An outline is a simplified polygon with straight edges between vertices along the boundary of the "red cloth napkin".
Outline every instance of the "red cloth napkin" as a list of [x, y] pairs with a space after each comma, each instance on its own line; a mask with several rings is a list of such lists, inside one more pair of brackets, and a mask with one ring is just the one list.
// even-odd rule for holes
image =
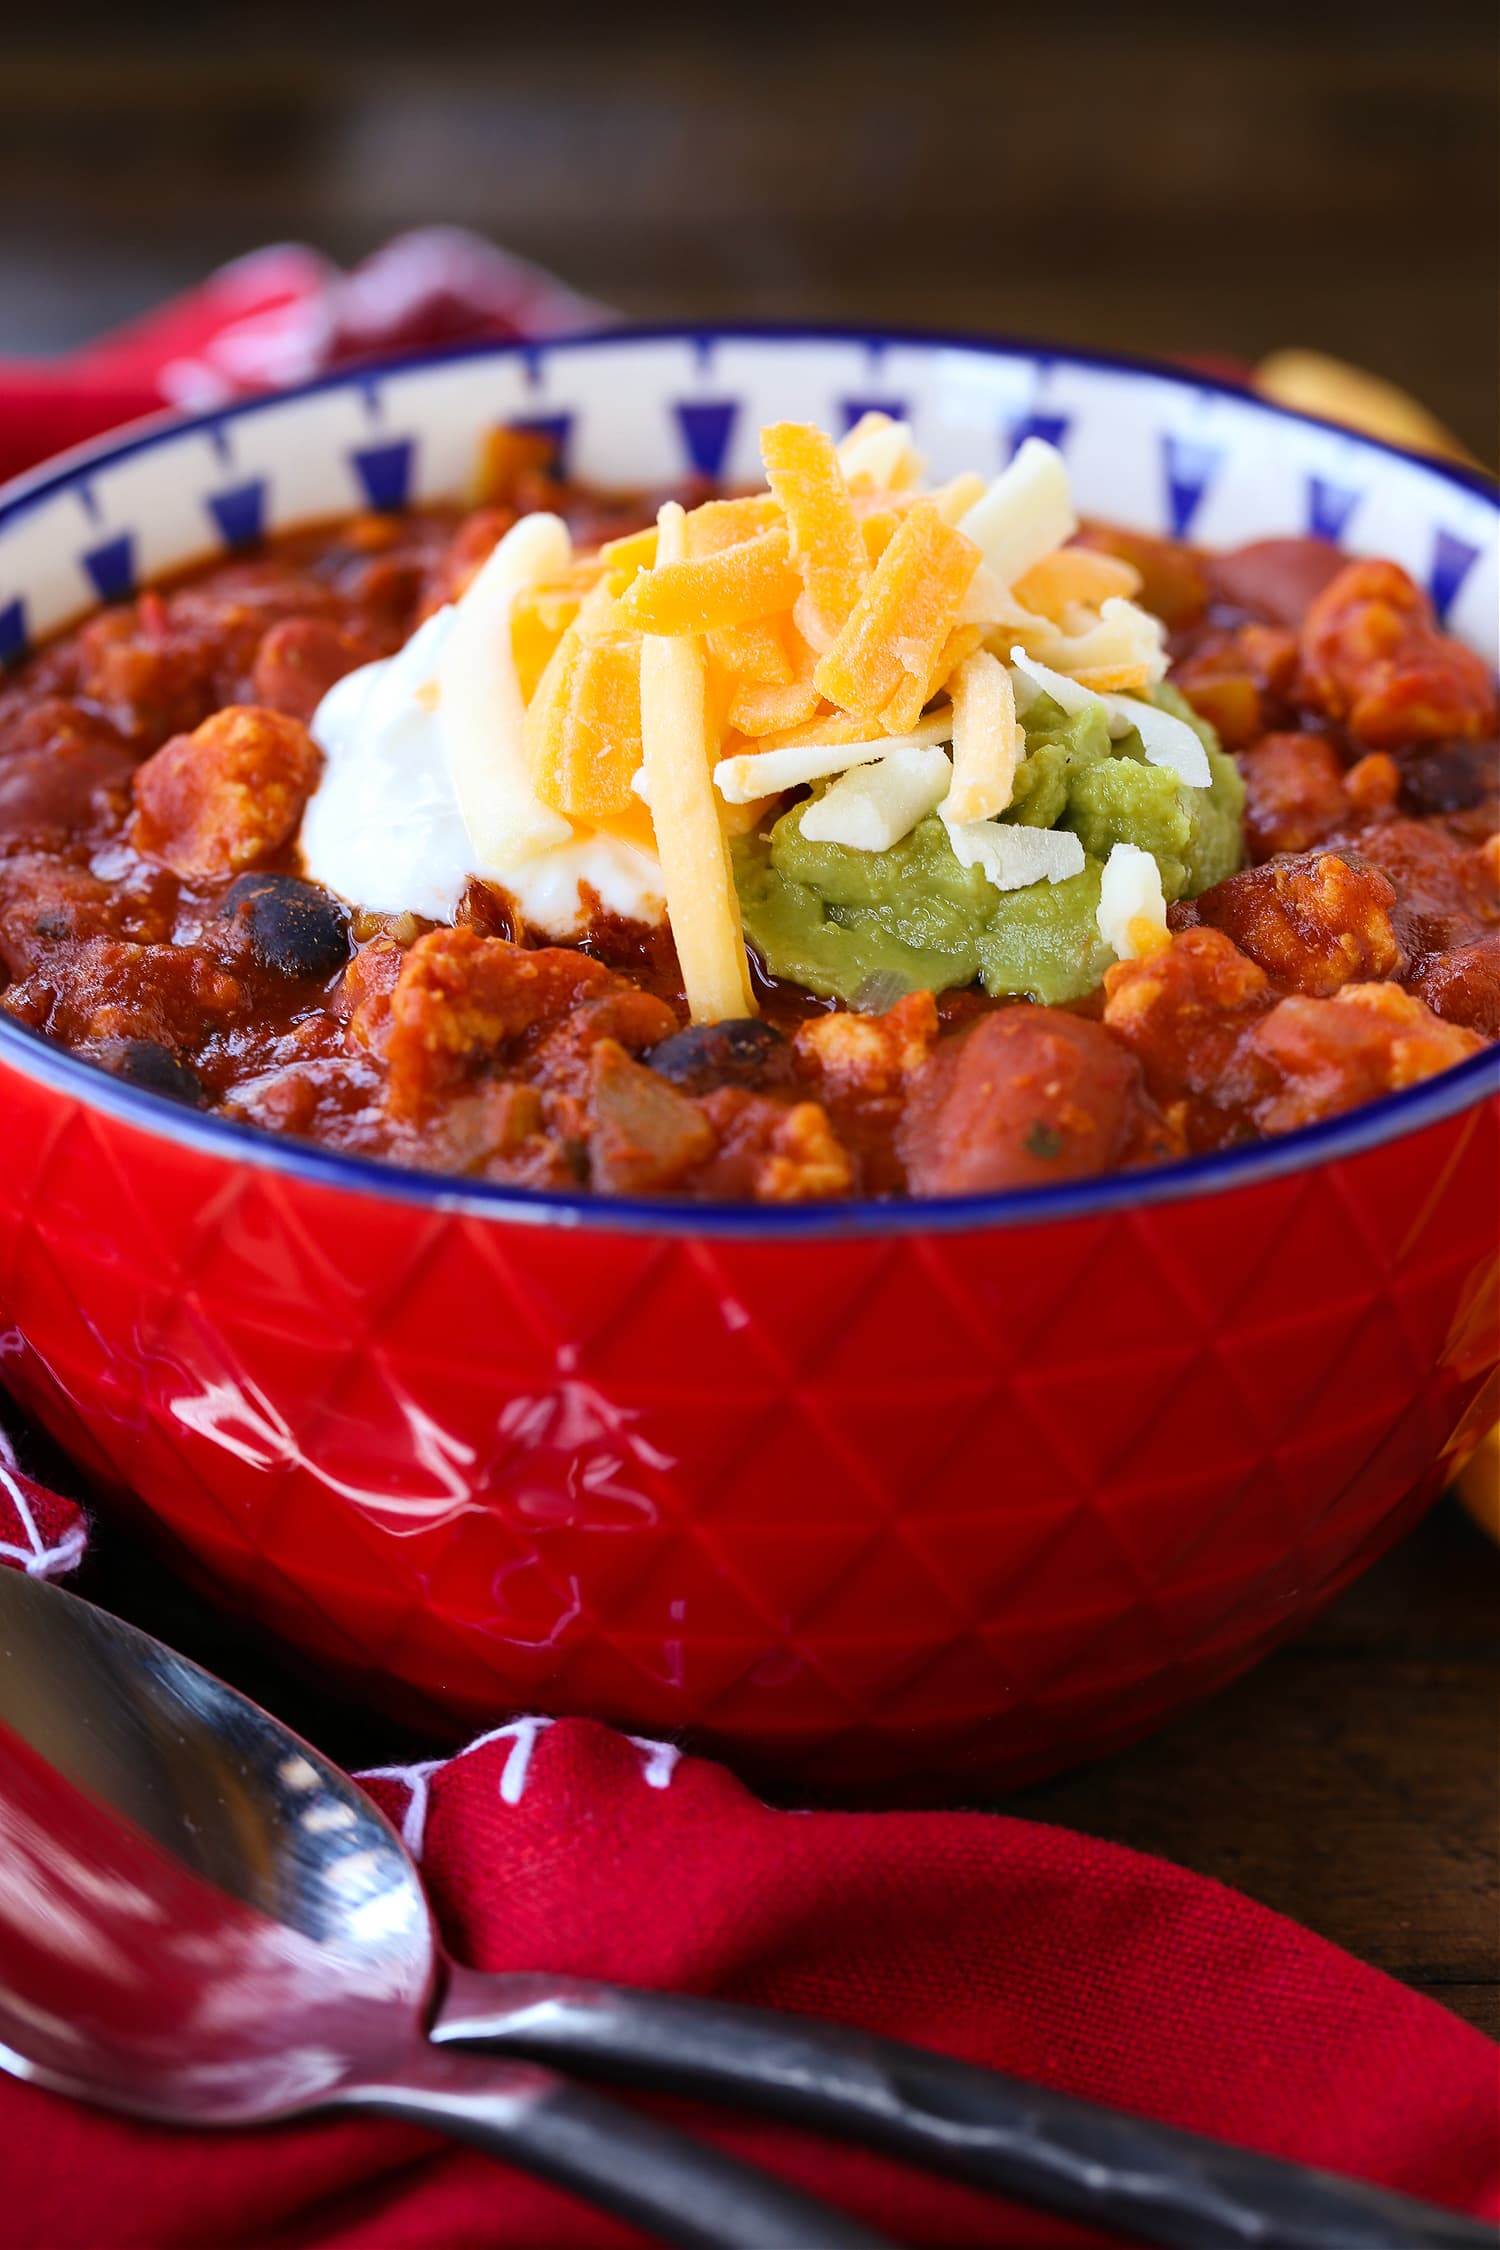
[[0, 478], [128, 420], [169, 407], [199, 410], [256, 389], [294, 383], [354, 360], [468, 339], [558, 335], [597, 327], [612, 317], [607, 309], [571, 291], [552, 276], [463, 230], [437, 226], [399, 236], [347, 275], [305, 245], [275, 245], [233, 262], [188, 294], [61, 360], [0, 360]]
[[[1117, 1847], [1024, 1821], [977, 1814], [786, 1814], [763, 1807], [721, 1768], [586, 1722], [519, 1719], [452, 1758], [367, 1778], [419, 1857], [448, 1945], [477, 1968], [541, 1968], [797, 2009], [905, 2038], [1104, 2101], [1425, 2196], [1481, 2217], [1500, 2217], [1496, 2049], [1444, 2010], [1225, 1888]], [[565, 2197], [414, 2132], [345, 2122], [255, 2136], [189, 2137], [129, 2124], [0, 2078], [0, 2245], [29, 2250], [280, 2244], [331, 2250], [564, 2250], [637, 2239]], [[403, 239], [347, 278], [304, 249], [268, 250], [217, 275], [200, 291], [64, 364], [0, 369], [0, 453], [11, 468], [155, 404], [205, 402], [371, 351], [459, 335], [553, 331], [592, 323], [598, 310], [487, 246], [448, 231]], [[914, 2244], [1062, 2247], [1097, 2238], [849, 2150], [705, 2114], [694, 2126]], [[0, 1434], [0, 1561], [50, 1575], [71, 1569], [85, 1546], [80, 1511], [28, 1479]]]

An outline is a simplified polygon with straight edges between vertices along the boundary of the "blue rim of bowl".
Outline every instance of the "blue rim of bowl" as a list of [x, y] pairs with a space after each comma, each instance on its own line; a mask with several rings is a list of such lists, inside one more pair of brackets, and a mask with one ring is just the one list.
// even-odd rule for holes
[[[1420, 1084], [1274, 1139], [1171, 1164], [1056, 1185], [946, 1199], [866, 1200], [787, 1206], [612, 1197], [473, 1182], [348, 1154], [188, 1109], [124, 1082], [0, 1013], [0, 1061], [128, 1126], [200, 1152], [349, 1192], [518, 1223], [693, 1236], [796, 1239], [965, 1231], [1056, 1222], [1232, 1191], [1359, 1155], [1452, 1117], [1500, 1092], [1500, 1048], [1493, 1047]], [[1, 528], [78, 478], [161, 444], [320, 393], [467, 359], [550, 356], [644, 342], [678, 341], [697, 346], [748, 341], [855, 344], [873, 352], [904, 345], [1095, 367], [1231, 398], [1274, 420], [1331, 432], [1497, 505], [1500, 488], [1487, 474], [1403, 448], [1260, 398], [1236, 383], [1151, 357], [1058, 346], [1038, 339], [907, 328], [765, 323], [688, 325], [622, 325], [532, 342], [467, 343], [388, 357], [194, 415], [157, 414], [127, 426], [122, 436], [89, 441], [13, 481], [0, 496]]]

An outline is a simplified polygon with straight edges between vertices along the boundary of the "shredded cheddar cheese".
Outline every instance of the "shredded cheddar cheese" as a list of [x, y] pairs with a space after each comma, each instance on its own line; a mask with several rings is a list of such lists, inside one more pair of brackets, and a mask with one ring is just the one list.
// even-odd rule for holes
[[801, 580], [790, 560], [790, 536], [784, 525], [777, 525], [701, 556], [667, 561], [659, 547], [657, 565], [639, 575], [619, 598], [620, 621], [644, 634], [667, 638], [701, 634], [748, 624], [792, 605], [801, 589]]
[[839, 458], [830, 438], [812, 426], [778, 422], [761, 432], [761, 451], [771, 491], [784, 512], [791, 537], [791, 550], [805, 587], [794, 611], [799, 627], [812, 648], [826, 651], [851, 612], [869, 573], [869, 563]]
[[[704, 652], [692, 632], [644, 635], [640, 657], [641, 735], [646, 792], [656, 836], [668, 913], [693, 1021], [711, 1022], [757, 1014], [728, 846], [713, 787], [706, 710]], [[684, 568], [685, 516], [679, 504], [669, 502], [660, 510], [658, 561], [652, 574]]]
[[853, 716], [878, 720], [892, 734], [908, 732], [934, 691], [938, 663], [981, 558], [975, 542], [944, 522], [931, 501], [919, 501], [905, 514], [848, 619], [813, 675], [821, 695]]
[[[870, 731], [867, 723], [845, 713], [832, 713], [762, 740], [758, 747], [764, 749], [825, 745], [858, 746], [864, 742]], [[922, 742], [945, 742], [951, 739], [952, 721], [951, 706], [943, 706], [924, 715], [902, 738]]]
[[1113, 596], [1132, 600], [1142, 586], [1139, 572], [1128, 561], [1100, 551], [1075, 547], [1061, 547], [1045, 556], [1015, 580], [1012, 591], [1018, 604], [1056, 621], [1069, 603], [1096, 607]]
[[760, 533], [782, 525], [782, 511], [772, 494], [755, 494], [704, 502], [685, 516], [684, 547], [686, 558], [697, 559], [708, 557], [756, 537]]
[[1097, 611], [1069, 603], [1064, 609], [1060, 628], [1020, 633], [1030, 653], [1091, 689], [1132, 692], [1151, 686], [1166, 674], [1165, 631], [1160, 621], [1128, 599], [1110, 595]]
[[1006, 667], [988, 651], [976, 651], [959, 665], [952, 679], [953, 717], [953, 784], [949, 800], [949, 818], [963, 823], [994, 818], [1010, 804], [1018, 764], [1025, 751], [1025, 738], [1017, 717], [1014, 693]]
[[708, 654], [721, 670], [736, 682], [756, 686], [782, 686], [792, 683], [795, 673], [785, 634], [778, 632], [774, 623], [765, 620], [723, 627], [707, 635]]
[[[869, 852], [888, 849], [937, 808], [959, 860], [1002, 889], [1067, 878], [1085, 864], [1076, 835], [1003, 822], [1027, 748], [1021, 717], [1037, 696], [1050, 695], [1070, 715], [1095, 706], [1115, 739], [1137, 728], [1147, 757], [1195, 788], [1209, 785], [1207, 755], [1194, 728], [1150, 699], [1167, 666], [1162, 625], [1139, 605], [1140, 573], [1120, 557], [1068, 544], [1078, 528], [1065, 464], [1054, 446], [1029, 438], [995, 479], [967, 470], [929, 491], [908, 424], [870, 412], [838, 444], [814, 425], [779, 421], [760, 432], [765, 490], [661, 510], [657, 524], [576, 556], [558, 518], [524, 517], [462, 595], [439, 686], [459, 801], [476, 843], [522, 853], [601, 828], [656, 854], [693, 1019], [705, 1022], [755, 1009], [726, 837], [754, 828], [794, 790], [826, 784], [801, 818], [803, 836]], [[1107, 867], [1099, 930], [1123, 959], [1166, 939], [1154, 860], [1115, 853]]]
[[750, 684], [740, 690], [729, 703], [729, 724], [742, 734], [752, 737], [772, 735], [793, 729], [815, 718], [819, 701], [817, 690], [809, 678], [780, 684]]
[[561, 643], [555, 671], [528, 711], [528, 732], [534, 787], [543, 802], [601, 824], [611, 824], [633, 807], [631, 779], [642, 763], [641, 706], [641, 642], [615, 634], [592, 640], [576, 635], [570, 649]]

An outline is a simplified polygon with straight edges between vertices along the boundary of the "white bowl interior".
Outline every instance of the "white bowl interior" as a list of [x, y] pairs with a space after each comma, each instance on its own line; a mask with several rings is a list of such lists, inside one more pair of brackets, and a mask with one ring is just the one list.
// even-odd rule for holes
[[668, 482], [693, 467], [741, 484], [758, 479], [757, 428], [774, 417], [813, 418], [840, 431], [871, 405], [908, 417], [936, 476], [999, 468], [1032, 430], [1062, 446], [1084, 512], [1218, 547], [1273, 534], [1321, 532], [1354, 553], [1390, 555], [1428, 588], [1448, 626], [1495, 662], [1500, 619], [1495, 497], [1458, 475], [1182, 374], [1013, 346], [834, 336], [620, 334], [548, 345], [484, 348], [335, 377], [304, 391], [92, 446], [0, 492], [0, 661], [13, 658], [101, 600], [117, 600], [164, 571], [314, 517], [461, 495], [472, 478], [482, 434], [500, 422], [555, 430], [570, 472], [603, 485]]

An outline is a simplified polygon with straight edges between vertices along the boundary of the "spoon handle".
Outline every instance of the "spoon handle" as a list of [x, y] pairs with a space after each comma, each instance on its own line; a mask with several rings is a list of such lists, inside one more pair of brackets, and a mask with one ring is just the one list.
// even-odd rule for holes
[[1494, 2250], [1492, 2231], [1454, 2212], [1086, 2102], [925, 2050], [789, 2014], [539, 1975], [488, 1976], [452, 1966], [430, 2038], [477, 2045], [645, 2089], [722, 2101], [853, 2140], [1044, 2209], [1184, 2250]]
[[424, 2044], [390, 2076], [346, 2088], [340, 2106], [411, 2123], [472, 2145], [516, 2168], [536, 2175], [684, 2250], [893, 2250], [885, 2238], [781, 2181], [592, 2091], [542, 2070]]

